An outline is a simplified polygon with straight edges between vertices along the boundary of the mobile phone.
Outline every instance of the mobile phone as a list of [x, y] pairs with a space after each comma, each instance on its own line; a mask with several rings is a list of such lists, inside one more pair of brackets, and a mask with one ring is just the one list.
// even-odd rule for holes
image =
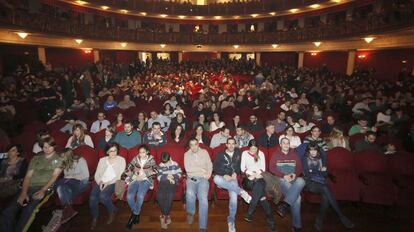
[[197, 179], [193, 177], [190, 177], [190, 181], [191, 180], [195, 182], [197, 182]]

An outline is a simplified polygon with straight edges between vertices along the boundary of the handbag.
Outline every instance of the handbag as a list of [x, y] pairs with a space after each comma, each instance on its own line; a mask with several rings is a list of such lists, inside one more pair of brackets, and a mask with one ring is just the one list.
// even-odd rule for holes
[[126, 189], [126, 182], [123, 180], [117, 180], [115, 183], [115, 190], [114, 192], [117, 198], [117, 199], [122, 200]]

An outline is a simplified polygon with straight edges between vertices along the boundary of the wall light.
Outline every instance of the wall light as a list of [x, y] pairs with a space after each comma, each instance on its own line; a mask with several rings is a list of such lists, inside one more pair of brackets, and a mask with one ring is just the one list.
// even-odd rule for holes
[[366, 43], [371, 43], [374, 39], [374, 37], [365, 37], [364, 39]]
[[125, 14], [129, 12], [128, 10], [122, 9], [121, 8], [120, 12]]
[[161, 48], [165, 48], [166, 46], [166, 44], [160, 44]]
[[120, 42], [121, 47], [125, 48], [127, 45], [127, 43], [126, 42], [122, 42], [121, 44]]
[[277, 48], [278, 46], [278, 44], [272, 44], [273, 49], [274, 48]]
[[181, 19], [183, 19], [187, 16], [182, 15], [177, 16]]
[[292, 13], [295, 13], [299, 11], [299, 9], [296, 8], [288, 10]]
[[79, 0], [78, 0], [74, 2], [78, 3], [76, 4], [82, 5], [89, 4], [87, 2]]
[[315, 9], [319, 8], [321, 6], [318, 4], [312, 4], [314, 5], [310, 5], [309, 7]]
[[90, 48], [84, 48], [82, 49], [85, 54], [90, 54], [92, 51], [92, 49]]
[[318, 54], [318, 52], [311, 52], [311, 56], [317, 56]]
[[276, 12], [270, 12], [269, 14], [273, 16], [277, 15], [276, 14]]
[[214, 16], [215, 19], [222, 19], [222, 16]]
[[101, 9], [106, 10], [110, 8], [107, 6], [101, 6]]
[[141, 15], [146, 16], [148, 14], [145, 12], [140, 12]]
[[239, 47], [239, 45], [233, 45], [234, 49], [238, 49]]
[[251, 17], [255, 18], [256, 17], [260, 14], [251, 14]]
[[402, 63], [405, 64], [407, 63], [407, 60], [402, 60]]
[[75, 39], [75, 42], [78, 44], [80, 44], [84, 41], [81, 39]]
[[25, 39], [29, 34], [25, 32], [17, 32], [17, 34], [20, 38]]
[[317, 47], [318, 47], [323, 43], [319, 41], [314, 42], [312, 43]]
[[169, 15], [163, 14], [161, 14], [160, 17], [164, 18], [168, 16]]
[[203, 19], [203, 16], [196, 16], [196, 19], [200, 20]]
[[365, 59], [366, 57], [366, 55], [365, 54], [362, 54], [358, 55], [358, 58], [361, 59]]

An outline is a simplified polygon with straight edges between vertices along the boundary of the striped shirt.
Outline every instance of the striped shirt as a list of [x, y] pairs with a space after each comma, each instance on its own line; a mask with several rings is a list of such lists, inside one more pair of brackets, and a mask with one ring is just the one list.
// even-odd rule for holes
[[158, 181], [166, 181], [169, 174], [171, 174], [174, 178], [175, 183], [177, 183], [182, 174], [182, 171], [180, 167], [175, 161], [171, 160], [171, 162], [161, 163], [159, 165], [158, 173], [157, 177]]

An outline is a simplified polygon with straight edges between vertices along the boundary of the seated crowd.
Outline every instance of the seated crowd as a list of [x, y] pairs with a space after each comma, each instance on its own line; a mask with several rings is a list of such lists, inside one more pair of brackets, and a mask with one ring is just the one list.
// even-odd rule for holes
[[[382, 82], [375, 79], [373, 73], [356, 70], [350, 78], [329, 72], [326, 67], [319, 70], [297, 69], [286, 65], [258, 67], [251, 61], [214, 60], [199, 63], [185, 62], [178, 64], [166, 61], [137, 62], [126, 67], [108, 62], [98, 62], [81, 73], [73, 69], [46, 71], [35, 73], [20, 68], [2, 83], [6, 88], [1, 88], [3, 107], [15, 108], [25, 100], [39, 106], [39, 118], [45, 122], [30, 153], [22, 150], [22, 144], [11, 143], [0, 159], [0, 198], [15, 197], [0, 214], [1, 231], [27, 231], [37, 211], [56, 192], [63, 215], [59, 223], [64, 224], [79, 213], [73, 208], [73, 200], [90, 188], [89, 206], [92, 219], [91, 229], [96, 228], [99, 215], [99, 203], [103, 204], [108, 212], [108, 225], [113, 222], [118, 211], [113, 202], [113, 195], [126, 200], [132, 214], [126, 224], [128, 230], [140, 222], [141, 208], [148, 191], [155, 190], [161, 211], [160, 220], [161, 228], [166, 229], [172, 221], [170, 210], [177, 188], [182, 181], [186, 181], [185, 196], [188, 225], [193, 223], [198, 198], [199, 231], [207, 231], [209, 190], [214, 185], [229, 192], [229, 215], [227, 219], [229, 231], [236, 231], [235, 219], [238, 195], [249, 205], [245, 220], [251, 222], [258, 203], [263, 207], [269, 229], [276, 232], [276, 224], [265, 188], [276, 180], [284, 198], [277, 205], [276, 213], [283, 218], [289, 209], [292, 216], [292, 230], [301, 231], [301, 190], [322, 195], [321, 209], [314, 225], [316, 230], [321, 231], [327, 209], [331, 205], [345, 228], [354, 228], [353, 224], [341, 211], [328, 185], [327, 151], [339, 147], [355, 152], [371, 150], [388, 156], [405, 149], [411, 149], [414, 131], [412, 115], [414, 81], [403, 72], [396, 83]], [[76, 150], [82, 147], [98, 150], [101, 155], [97, 167], [88, 167], [87, 158]], [[172, 149], [157, 155], [153, 152], [168, 147], [181, 147], [183, 154], [174, 154]], [[136, 152], [128, 159], [121, 153], [122, 149]], [[265, 149], [273, 152], [268, 158], [264, 153]], [[68, 139], [58, 144], [61, 137]], [[19, 120], [11, 115], [13, 122]], [[23, 87], [30, 83], [32, 88]]]

